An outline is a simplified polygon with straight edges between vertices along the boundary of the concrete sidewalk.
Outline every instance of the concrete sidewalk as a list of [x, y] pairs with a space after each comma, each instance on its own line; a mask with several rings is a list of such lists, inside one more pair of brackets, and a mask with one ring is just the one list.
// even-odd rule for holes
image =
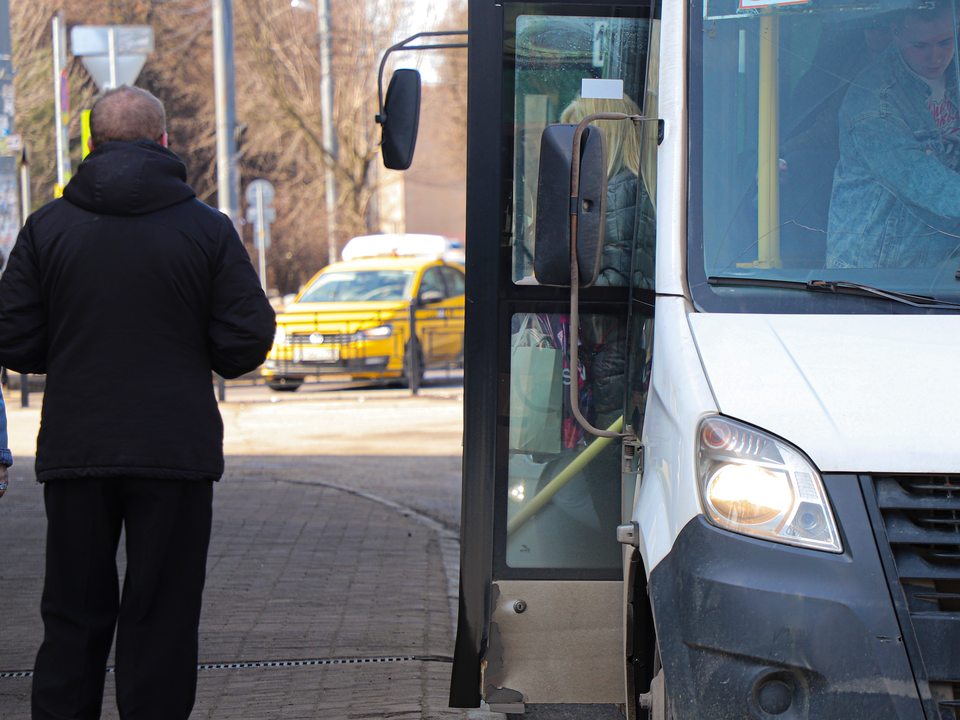
[[[249, 479], [228, 475], [216, 488], [214, 526], [200, 635], [201, 672], [194, 718], [256, 719], [275, 718], [463, 718], [468, 714], [446, 708], [453, 642], [450, 595], [451, 534], [438, 524], [362, 495], [305, 481]], [[11, 677], [12, 672], [29, 671], [43, 632], [39, 617], [45, 523], [41, 487], [32, 480], [32, 458], [20, 457], [11, 472], [11, 488], [0, 503], [0, 595], [4, 609], [0, 639], [0, 719], [29, 719], [30, 677]], [[103, 718], [116, 718], [112, 675], [108, 675]]]

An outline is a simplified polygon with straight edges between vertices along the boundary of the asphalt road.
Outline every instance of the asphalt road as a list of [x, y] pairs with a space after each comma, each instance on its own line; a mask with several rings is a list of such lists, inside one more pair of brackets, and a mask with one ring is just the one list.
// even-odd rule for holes
[[[481, 718], [504, 717], [445, 708], [455, 623], [463, 398], [458, 374], [431, 373], [417, 398], [400, 389], [310, 383], [294, 393], [276, 393], [262, 386], [229, 385], [222, 409], [228, 470], [215, 492], [215, 523], [201, 631], [201, 662], [211, 667], [201, 672], [195, 718]], [[31, 395], [31, 408], [20, 409], [17, 394], [7, 396], [11, 447], [19, 461], [11, 471], [11, 489], [0, 504], [0, 546], [17, 550], [0, 563], [0, 592], [7, 610], [0, 638], [0, 720], [25, 720], [28, 716], [29, 677], [4, 677], [29, 668], [42, 631], [37, 610], [41, 586], [44, 520], [40, 487], [33, 482], [32, 465], [42, 394]], [[528, 720], [610, 720], [621, 717], [612, 706], [531, 706]], [[111, 697], [113, 677], [108, 675], [104, 718], [117, 718]]]

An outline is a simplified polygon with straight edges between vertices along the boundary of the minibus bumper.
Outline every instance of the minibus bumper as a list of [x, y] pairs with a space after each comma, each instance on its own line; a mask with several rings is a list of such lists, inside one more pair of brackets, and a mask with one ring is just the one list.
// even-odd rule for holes
[[915, 680], [859, 484], [855, 476], [824, 477], [840, 527], [845, 552], [834, 554], [763, 541], [721, 530], [709, 524], [701, 514], [681, 530], [670, 553], [650, 572], [649, 587], [667, 691], [677, 720], [772, 720], [880, 718], [922, 720], [940, 717], [927, 685]]

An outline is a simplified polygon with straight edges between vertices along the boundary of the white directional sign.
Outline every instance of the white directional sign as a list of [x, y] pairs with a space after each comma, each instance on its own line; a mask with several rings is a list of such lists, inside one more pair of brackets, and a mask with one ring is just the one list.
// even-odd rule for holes
[[[252, 224], [257, 224], [260, 220], [257, 206], [253, 205], [246, 210], [246, 220]], [[269, 224], [275, 222], [276, 218], [276, 210], [271, 207], [264, 208], [264, 214], [263, 221]]]
[[273, 184], [264, 179], [255, 179], [248, 186], [245, 193], [245, 197], [249, 205], [247, 212], [247, 220], [254, 223], [257, 245], [261, 284], [265, 292], [267, 288], [266, 259], [266, 251], [270, 246], [270, 224], [276, 220], [276, 210], [270, 206], [275, 197], [275, 190]]
[[[249, 206], [246, 213], [247, 222], [258, 224], [262, 221], [266, 226], [276, 221], [276, 210], [270, 206], [275, 197], [275, 190], [273, 184], [264, 179], [255, 179], [249, 183], [244, 194]], [[267, 228], [266, 247], [270, 248], [269, 228]]]
[[125, 84], [130, 85], [136, 80], [149, 55], [154, 49], [154, 33], [151, 26], [113, 25], [111, 26], [74, 26], [71, 30], [71, 48], [74, 55], [79, 56], [101, 90], [108, 90]]
[[273, 185], [267, 179], [255, 179], [248, 184], [245, 193], [245, 197], [248, 203], [252, 205], [256, 204], [260, 198], [257, 196], [262, 194], [262, 202], [266, 205], [270, 205], [273, 201], [275, 197], [275, 190]]

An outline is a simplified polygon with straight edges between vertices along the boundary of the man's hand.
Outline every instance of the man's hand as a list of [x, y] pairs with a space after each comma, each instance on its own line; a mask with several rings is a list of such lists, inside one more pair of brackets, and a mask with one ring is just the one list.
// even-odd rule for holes
[[6, 466], [0, 465], [0, 499], [4, 494], [8, 484], [8, 470]]

